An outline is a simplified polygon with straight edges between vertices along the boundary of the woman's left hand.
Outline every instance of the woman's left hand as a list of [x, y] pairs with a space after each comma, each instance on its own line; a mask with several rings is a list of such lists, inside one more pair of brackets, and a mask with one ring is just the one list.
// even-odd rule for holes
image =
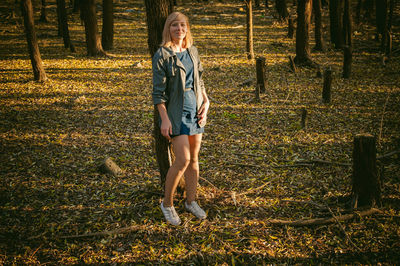
[[200, 124], [204, 123], [207, 119], [207, 115], [210, 104], [208, 99], [206, 98], [205, 100], [198, 111], [197, 116], [198, 114], [198, 123]]

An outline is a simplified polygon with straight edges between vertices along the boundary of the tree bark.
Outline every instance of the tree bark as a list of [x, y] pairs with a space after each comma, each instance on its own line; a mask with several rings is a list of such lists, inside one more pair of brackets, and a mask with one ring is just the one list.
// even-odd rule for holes
[[330, 22], [330, 31], [331, 41], [335, 46], [336, 49], [341, 49], [343, 45], [343, 36], [342, 32], [343, 28], [342, 21], [342, 12], [343, 8], [342, 7], [343, 0], [330, 0], [329, 10]]
[[276, 9], [279, 16], [279, 20], [284, 21], [289, 17], [289, 14], [287, 8], [286, 0], [275, 0], [276, 5]]
[[258, 57], [256, 60], [256, 68], [257, 86], [259, 86], [260, 93], [265, 93], [266, 89], [265, 70], [266, 63], [266, 59], [263, 57]]
[[246, 6], [246, 13], [247, 31], [247, 36], [246, 49], [248, 57], [248, 59], [254, 59], [253, 40], [253, 26], [252, 7], [252, 0], [245, 0]]
[[169, 14], [173, 12], [173, 3], [168, 0], [145, 0], [146, 12], [147, 17], [148, 35], [148, 48], [152, 57], [159, 47], [162, 41], [162, 33], [164, 26], [165, 21]]
[[40, 17], [39, 22], [47, 23], [48, 21], [47, 17], [46, 4], [46, 0], [41, 0], [41, 13]]
[[42, 61], [39, 49], [35, 30], [34, 26], [33, 9], [31, 0], [21, 0], [21, 10], [24, 20], [25, 31], [27, 40], [28, 48], [29, 53], [33, 70], [34, 80], [41, 82], [45, 81], [47, 79], [45, 71], [43, 67]]
[[296, 56], [294, 60], [296, 64], [303, 65], [312, 65], [312, 61], [310, 57], [309, 40], [309, 35], [310, 25], [312, 6], [312, 0], [299, 0], [297, 6], [297, 18], [296, 41]]
[[66, 8], [65, 5], [65, 0], [57, 0], [57, 7], [58, 13], [57, 11], [59, 18], [58, 18], [60, 25], [61, 23], [62, 35], [63, 39], [65, 48], [70, 48], [71, 52], [75, 52], [75, 50], [70, 38], [68, 25]]
[[314, 49], [318, 51], [323, 51], [324, 49], [323, 39], [322, 34], [322, 17], [321, 4], [321, 0], [313, 0], [313, 5], [315, 24], [315, 47]]
[[343, 78], [350, 78], [351, 73], [352, 59], [352, 47], [347, 45], [343, 47], [344, 53], [343, 70]]
[[102, 37], [102, 46], [104, 50], [110, 50], [113, 48], [114, 24], [113, 4], [113, 0], [103, 0], [103, 16]]
[[324, 79], [322, 97], [322, 102], [325, 103], [330, 103], [331, 99], [331, 92], [332, 76], [332, 72], [331, 68], [327, 68], [324, 72]]
[[294, 35], [294, 23], [292, 18], [290, 16], [288, 19], [288, 38], [292, 39]]
[[98, 31], [95, 0], [80, 0], [81, 17], [84, 22], [87, 48], [87, 52], [88, 56], [97, 56], [106, 55], [102, 47], [100, 37]]
[[352, 45], [352, 18], [350, 0], [345, 0], [344, 8], [343, 21], [343, 38], [344, 42], [343, 44], [351, 47]]
[[376, 138], [370, 135], [358, 135], [354, 138], [353, 161], [352, 190], [353, 198], [353, 208], [366, 207], [370, 207], [376, 204], [379, 206], [381, 203], [381, 184], [377, 169], [376, 160]]

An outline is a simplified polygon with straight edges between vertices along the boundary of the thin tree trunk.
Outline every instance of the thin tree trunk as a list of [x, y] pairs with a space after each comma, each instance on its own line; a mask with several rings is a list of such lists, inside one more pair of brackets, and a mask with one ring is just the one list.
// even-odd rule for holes
[[350, 46], [351, 48], [352, 44], [352, 16], [351, 11], [350, 0], [345, 0], [344, 10], [343, 19], [343, 35], [344, 45]]
[[64, 43], [64, 47], [66, 48], [70, 48], [71, 52], [75, 52], [74, 46], [73, 45], [70, 39], [68, 24], [67, 18], [67, 14], [65, 4], [65, 0], [57, 0], [57, 6], [59, 18], [59, 22], [61, 23], [62, 35]]
[[46, 4], [46, 0], [41, 0], [41, 13], [39, 21], [45, 23], [49, 22], [48, 21], [47, 17]]
[[321, 4], [321, 0], [313, 0], [313, 8], [315, 16], [314, 15], [315, 21], [315, 50], [319, 51], [323, 51], [324, 49], [323, 39], [322, 34], [322, 19]]
[[287, 8], [286, 0], [275, 0], [276, 5], [275, 5], [279, 16], [279, 20], [284, 21], [289, 17], [289, 14]]
[[84, 22], [87, 48], [87, 52], [88, 56], [95, 56], [106, 55], [102, 47], [100, 37], [98, 31], [95, 0], [80, 0], [81, 17]]
[[312, 61], [310, 57], [309, 40], [309, 33], [311, 16], [312, 6], [312, 0], [299, 0], [297, 6], [297, 18], [296, 41], [296, 56], [294, 60], [296, 64], [305, 65], [312, 65]]
[[104, 50], [111, 50], [113, 47], [113, 38], [114, 32], [113, 27], [114, 29], [113, 10], [113, 0], [103, 0], [103, 17], [102, 38], [102, 46]]
[[33, 70], [35, 80], [41, 82], [45, 81], [47, 79], [45, 71], [43, 66], [39, 49], [35, 30], [34, 25], [33, 10], [31, 0], [21, 0], [21, 10], [24, 20], [25, 31], [27, 40], [28, 48], [29, 53]]
[[246, 50], [248, 55], [248, 59], [254, 59], [253, 40], [253, 26], [252, 7], [252, 0], [245, 0], [246, 6], [246, 13], [247, 31], [247, 35]]
[[338, 49], [342, 48], [343, 44], [342, 25], [342, 15], [343, 11], [342, 4], [343, 0], [330, 0], [329, 10], [330, 22], [330, 30], [331, 42], [334, 44], [336, 49]]

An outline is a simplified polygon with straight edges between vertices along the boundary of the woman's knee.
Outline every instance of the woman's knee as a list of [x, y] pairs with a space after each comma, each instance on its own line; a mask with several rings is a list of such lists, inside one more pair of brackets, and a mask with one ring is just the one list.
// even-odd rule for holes
[[180, 170], [185, 170], [189, 165], [191, 161], [192, 160], [188, 157], [184, 156], [180, 156], [179, 159], [177, 156], [174, 163], [176, 167]]

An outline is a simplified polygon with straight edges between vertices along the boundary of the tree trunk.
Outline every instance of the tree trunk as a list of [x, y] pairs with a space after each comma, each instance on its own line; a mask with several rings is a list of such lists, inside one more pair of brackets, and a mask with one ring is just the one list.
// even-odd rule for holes
[[48, 22], [46, 8], [46, 0], [41, 0], [41, 13], [40, 17], [39, 22], [47, 23]]
[[294, 25], [293, 18], [289, 17], [288, 20], [288, 38], [292, 39], [294, 34]]
[[343, 13], [342, 10], [343, 10], [342, 6], [343, 0], [330, 0], [329, 10], [330, 22], [330, 31], [331, 41], [335, 46], [336, 49], [341, 49], [343, 45], [342, 24], [342, 17]]
[[303, 65], [312, 65], [312, 61], [310, 57], [309, 40], [309, 35], [310, 25], [312, 6], [312, 0], [299, 0], [297, 6], [297, 18], [296, 41], [296, 56], [294, 60], [296, 64]]
[[344, 8], [343, 21], [343, 38], [344, 42], [343, 44], [351, 47], [352, 45], [352, 16], [351, 11], [350, 0], [345, 0]]
[[379, 40], [379, 35], [381, 38], [381, 51], [384, 52], [385, 47], [386, 43], [387, 29], [387, 0], [381, 0], [379, 4], [376, 5], [376, 15], [377, 35], [377, 40]]
[[319, 51], [323, 51], [324, 49], [323, 39], [322, 34], [322, 17], [321, 4], [321, 0], [313, 0], [313, 8], [315, 16], [314, 15], [315, 23], [315, 50]]
[[322, 102], [325, 103], [330, 103], [331, 99], [331, 92], [332, 76], [332, 72], [331, 68], [327, 68], [324, 72], [324, 79], [322, 97]]
[[111, 50], [113, 47], [113, 37], [114, 33], [113, 28], [114, 28], [113, 11], [113, 0], [103, 0], [103, 16], [102, 37], [102, 46], [104, 50]]
[[47, 79], [45, 71], [43, 66], [39, 49], [35, 30], [34, 25], [33, 10], [31, 0], [21, 0], [21, 10], [24, 20], [25, 31], [27, 40], [28, 48], [34, 75], [34, 80], [41, 82], [45, 81]]
[[381, 203], [381, 184], [377, 169], [376, 160], [376, 138], [370, 135], [358, 135], [354, 138], [353, 161], [352, 190], [353, 198], [353, 208], [366, 207], [373, 207], [376, 203], [379, 207]]
[[173, 5], [171, 1], [167, 0], [145, 0], [146, 12], [147, 17], [148, 35], [148, 48], [152, 57], [159, 47], [162, 41], [162, 33], [164, 26], [165, 21], [169, 14], [173, 12]]
[[[166, 0], [145, 0], [146, 12], [148, 31], [148, 45], [151, 58], [158, 49], [162, 41], [162, 34], [166, 18], [167, 18], [169, 14], [173, 12], [173, 2]], [[153, 117], [154, 128], [153, 133], [155, 141], [155, 145], [156, 157], [160, 172], [160, 180], [162, 188], [164, 188], [167, 173], [172, 163], [173, 156], [170, 144], [166, 138], [162, 136], [159, 124], [160, 118], [158, 110], [156, 106], [154, 106]], [[178, 193], [182, 193], [184, 190], [184, 179], [182, 178], [178, 186]]]
[[254, 59], [253, 42], [253, 27], [252, 8], [252, 0], [245, 0], [246, 6], [246, 12], [247, 32], [247, 36], [246, 49], [248, 57], [248, 59]]
[[275, 0], [276, 5], [276, 9], [278, 13], [279, 17], [279, 20], [284, 21], [288, 18], [289, 14], [287, 8], [286, 0]]
[[265, 10], [266, 12], [269, 7], [269, 3], [268, 0], [265, 0], [265, 6], [266, 10]]
[[263, 57], [258, 57], [256, 60], [256, 68], [257, 86], [259, 86], [260, 93], [265, 93], [266, 89], [265, 70], [266, 63], [266, 59]]
[[95, 0], [80, 0], [81, 17], [84, 22], [87, 48], [87, 52], [88, 56], [95, 56], [106, 55], [102, 47], [100, 37], [98, 31]]
[[371, 16], [373, 12], [374, 4], [374, 0], [365, 0], [364, 4], [365, 16], [366, 20], [370, 20], [371, 18]]
[[70, 39], [68, 24], [67, 18], [67, 14], [65, 4], [65, 0], [57, 0], [57, 8], [58, 12], [57, 12], [59, 17], [58, 19], [61, 24], [62, 34], [63, 39], [65, 48], [70, 48], [71, 52], [75, 52], [74, 46], [73, 45]]
[[80, 9], [80, 0], [74, 0], [73, 3], [73, 13], [78, 13]]
[[358, 0], [356, 10], [356, 23], [359, 24], [361, 23], [361, 11], [363, 8], [363, 0]]
[[351, 46], [347, 46], [347, 45], [343, 47], [344, 53], [343, 70], [343, 78], [349, 78], [351, 74], [352, 58], [352, 50]]

